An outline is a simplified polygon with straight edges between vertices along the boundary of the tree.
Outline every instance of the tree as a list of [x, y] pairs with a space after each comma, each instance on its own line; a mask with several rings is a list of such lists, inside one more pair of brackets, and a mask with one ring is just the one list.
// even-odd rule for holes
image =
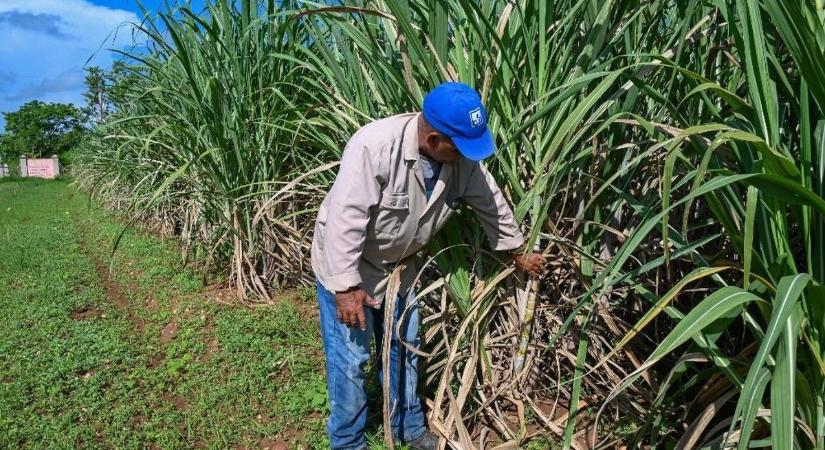
[[86, 110], [91, 120], [98, 123], [104, 122], [110, 114], [124, 105], [128, 97], [128, 90], [133, 88], [139, 80], [139, 74], [134, 67], [128, 65], [123, 61], [115, 61], [110, 69], [106, 70], [96, 66], [87, 68], [85, 79], [87, 90], [84, 94], [87, 104]]
[[105, 92], [106, 75], [104, 71], [95, 65], [86, 69], [85, 82], [88, 90], [83, 94], [87, 102], [87, 109], [89, 117], [99, 123], [104, 121], [109, 109], [109, 103], [106, 97]]
[[4, 114], [6, 121], [6, 132], [0, 141], [1, 151], [7, 159], [23, 154], [38, 156], [54, 154], [59, 154], [75, 146], [86, 132], [84, 127], [85, 117], [83, 111], [70, 104], [54, 103], [46, 103], [35, 100], [22, 105], [18, 111]]

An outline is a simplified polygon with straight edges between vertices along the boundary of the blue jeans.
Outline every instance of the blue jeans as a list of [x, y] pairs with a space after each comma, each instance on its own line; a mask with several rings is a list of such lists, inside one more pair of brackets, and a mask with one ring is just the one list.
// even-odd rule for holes
[[[351, 328], [338, 320], [334, 294], [317, 281], [317, 294], [320, 310], [320, 320], [327, 367], [327, 382], [331, 413], [327, 425], [331, 448], [336, 450], [367, 448], [364, 433], [367, 416], [367, 398], [365, 390], [365, 365], [370, 360], [371, 340], [375, 338], [379, 378], [383, 384], [383, 371], [381, 367], [381, 349], [384, 330], [384, 307], [377, 309], [365, 306], [367, 329], [362, 331], [359, 327]], [[393, 336], [390, 353], [390, 404], [393, 412], [392, 421], [392, 431], [396, 439], [407, 441], [420, 437], [426, 430], [425, 419], [417, 392], [417, 355], [399, 344], [394, 323], [392, 329]], [[396, 323], [408, 303], [414, 305], [406, 315], [401, 328], [404, 341], [418, 349], [420, 341], [418, 336], [419, 320], [418, 308], [412, 290], [407, 297], [399, 296], [394, 315]]]

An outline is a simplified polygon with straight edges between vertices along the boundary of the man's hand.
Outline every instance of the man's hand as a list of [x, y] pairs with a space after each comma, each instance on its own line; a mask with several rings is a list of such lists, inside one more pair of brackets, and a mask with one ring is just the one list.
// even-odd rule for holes
[[366, 319], [364, 307], [365, 304], [374, 307], [378, 307], [378, 302], [365, 291], [359, 287], [353, 287], [345, 291], [335, 293], [335, 297], [337, 312], [337, 316], [340, 321], [351, 327], [359, 326], [361, 330], [366, 330]]
[[545, 271], [546, 265], [546, 261], [542, 253], [527, 253], [525, 254], [517, 254], [513, 255], [514, 262], [517, 267], [531, 275], [536, 276], [541, 276]]

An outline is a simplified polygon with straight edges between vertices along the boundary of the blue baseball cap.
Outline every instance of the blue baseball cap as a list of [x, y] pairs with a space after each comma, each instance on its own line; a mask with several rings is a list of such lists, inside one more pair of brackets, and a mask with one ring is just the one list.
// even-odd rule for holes
[[466, 84], [458, 82], [445, 82], [436, 87], [425, 96], [423, 103], [423, 115], [425, 119], [433, 128], [451, 139], [459, 151], [465, 158], [475, 161], [479, 161], [492, 155], [495, 150], [495, 143], [487, 127], [487, 113], [480, 96], [473, 88]]

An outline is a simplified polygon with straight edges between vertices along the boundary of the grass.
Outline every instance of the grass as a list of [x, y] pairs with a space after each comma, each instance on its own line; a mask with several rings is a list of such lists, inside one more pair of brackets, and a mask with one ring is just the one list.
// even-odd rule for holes
[[0, 335], [0, 448], [257, 448], [283, 441], [291, 448], [327, 448], [323, 419], [327, 408], [320, 337], [311, 292], [294, 292], [283, 297], [275, 307], [251, 309], [220, 304], [221, 291], [204, 288], [196, 276], [183, 267], [171, 243], [141, 232], [128, 232], [115, 258], [113, 275], [106, 276], [112, 239], [121, 229], [120, 222], [88, 208], [86, 199], [63, 181], [13, 181], [0, 183], [0, 287]]

